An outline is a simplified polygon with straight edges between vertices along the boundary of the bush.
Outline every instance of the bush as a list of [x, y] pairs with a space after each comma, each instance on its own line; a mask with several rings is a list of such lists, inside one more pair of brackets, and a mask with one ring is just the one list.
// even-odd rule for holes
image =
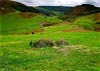
[[53, 47], [54, 46], [61, 47], [69, 45], [70, 44], [66, 41], [62, 39], [61, 39], [54, 41], [45, 39], [42, 39], [38, 40], [34, 42], [30, 41], [30, 43], [29, 43], [31, 47], [40, 48]]
[[37, 41], [32, 44], [33, 46], [34, 47], [39, 48], [52, 47], [54, 46], [54, 42], [50, 40], [45, 39], [41, 39]]
[[58, 40], [55, 41], [55, 46], [59, 46], [58, 47], [69, 45], [70, 44], [66, 41], [62, 39]]

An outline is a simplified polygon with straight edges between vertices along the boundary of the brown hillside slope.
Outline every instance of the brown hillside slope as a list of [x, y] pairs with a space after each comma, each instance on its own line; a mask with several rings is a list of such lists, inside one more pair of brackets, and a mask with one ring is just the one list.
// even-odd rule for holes
[[0, 14], [11, 13], [17, 11], [15, 9], [10, 6], [16, 4], [15, 2], [8, 0], [0, 0]]
[[89, 14], [96, 13], [100, 12], [100, 8], [96, 7], [92, 5], [86, 4], [82, 4], [84, 5], [80, 5], [73, 7], [72, 12], [72, 14], [76, 16], [85, 15]]

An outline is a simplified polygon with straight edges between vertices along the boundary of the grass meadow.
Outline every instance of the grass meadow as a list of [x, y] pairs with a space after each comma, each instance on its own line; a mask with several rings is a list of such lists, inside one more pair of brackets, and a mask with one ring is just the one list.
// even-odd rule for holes
[[[100, 71], [100, 33], [93, 30], [93, 25], [94, 22], [83, 17], [84, 18], [80, 18], [74, 22], [74, 25], [73, 25], [69, 23], [67, 25], [66, 21], [65, 23], [61, 23], [63, 21], [56, 18], [58, 17], [46, 17], [38, 15], [34, 17], [30, 18], [22, 18], [18, 16], [20, 15], [16, 15], [16, 13], [12, 14], [2, 15], [1, 20], [0, 18], [1, 23], [0, 34], [0, 71]], [[63, 39], [67, 41], [69, 44], [68, 46], [64, 47], [55, 47], [57, 46], [51, 47], [47, 47], [41, 48], [31, 47], [30, 48], [29, 43], [32, 39], [33, 42], [41, 39], [49, 39], [55, 41], [59, 39]], [[50, 23], [59, 23], [55, 25], [47, 27], [43, 27], [44, 31], [33, 34], [35, 35], [30, 34], [26, 35], [18, 35], [15, 33], [23, 33], [28, 32], [42, 28], [41, 27], [39, 23], [41, 22]], [[59, 24], [60, 21], [61, 24]], [[90, 30], [88, 29], [92, 29]], [[80, 22], [82, 23], [79, 23]], [[79, 29], [80, 28], [82, 29]], [[84, 28], [86, 29], [83, 29]]]
[[33, 17], [29, 17], [29, 15], [27, 18], [27, 13], [25, 13], [26, 18], [24, 17], [23, 19], [23, 15], [21, 15], [17, 13], [8, 13], [10, 14], [1, 15], [0, 18], [1, 21], [0, 22], [1, 27], [0, 28], [0, 34], [2, 35], [17, 34], [21, 34], [25, 33], [30, 32], [41, 29], [41, 23], [58, 23], [63, 21], [61, 20], [54, 16], [55, 17], [48, 17], [40, 15], [34, 15]]
[[[67, 32], [62, 33], [56, 32], [58, 33], [51, 33], [47, 34], [43, 33], [39, 33], [34, 35], [1, 35], [0, 38], [0, 61], [1, 59], [0, 67], [0, 71], [99, 71], [100, 69], [100, 38], [100, 33], [96, 32], [85, 32], [81, 33], [77, 32]], [[31, 48], [29, 45], [29, 41], [31, 40], [35, 41], [42, 38], [43, 39], [50, 39], [54, 40], [59, 39], [63, 39], [67, 40], [70, 44], [71, 45], [79, 47], [79, 49], [71, 50], [70, 50], [63, 48], [49, 48], [51, 47], [45, 48]]]

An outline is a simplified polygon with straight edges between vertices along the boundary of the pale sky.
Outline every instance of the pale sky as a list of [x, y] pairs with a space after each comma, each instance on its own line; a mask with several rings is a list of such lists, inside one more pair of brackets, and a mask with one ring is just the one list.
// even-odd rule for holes
[[85, 3], [86, 4], [90, 4], [100, 7], [100, 0], [14, 0], [12, 1], [17, 1], [27, 5], [30, 6], [73, 6], [80, 5]]

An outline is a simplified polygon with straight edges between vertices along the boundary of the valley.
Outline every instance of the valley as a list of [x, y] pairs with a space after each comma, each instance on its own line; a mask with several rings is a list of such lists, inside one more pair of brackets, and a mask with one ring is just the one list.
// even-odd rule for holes
[[88, 4], [79, 5], [74, 7], [60, 6], [41, 6], [35, 7], [27, 6], [21, 3], [15, 1], [9, 0], [1, 0], [0, 3], [0, 71], [100, 71], [100, 8], [92, 5]]

